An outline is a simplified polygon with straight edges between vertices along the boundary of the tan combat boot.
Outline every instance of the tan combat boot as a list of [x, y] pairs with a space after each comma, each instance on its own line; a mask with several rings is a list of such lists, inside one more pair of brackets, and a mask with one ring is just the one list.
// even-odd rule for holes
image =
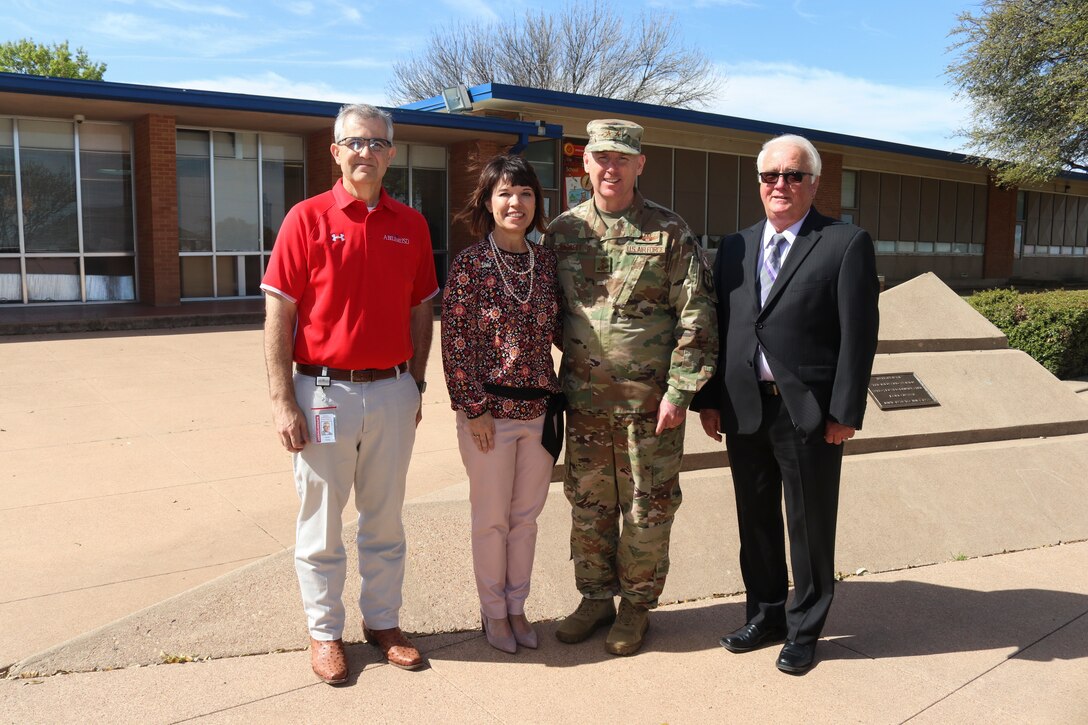
[[630, 603], [625, 599], [621, 599], [618, 615], [606, 639], [605, 648], [609, 653], [617, 655], [631, 655], [638, 651], [642, 644], [644, 636], [649, 626], [648, 617], [649, 610], [644, 606]]
[[555, 633], [559, 641], [570, 644], [581, 642], [591, 636], [595, 630], [602, 626], [612, 623], [616, 617], [616, 610], [612, 598], [602, 599], [593, 599], [583, 598], [575, 611], [570, 615], [563, 619]]

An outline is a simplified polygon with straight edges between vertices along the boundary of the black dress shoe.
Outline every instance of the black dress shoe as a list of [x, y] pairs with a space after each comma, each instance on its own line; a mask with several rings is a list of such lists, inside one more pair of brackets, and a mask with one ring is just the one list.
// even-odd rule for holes
[[802, 674], [812, 667], [814, 659], [815, 643], [807, 644], [800, 644], [791, 640], [784, 645], [775, 664], [779, 670], [791, 674]]
[[720, 638], [720, 644], [726, 649], [735, 653], [743, 653], [751, 651], [768, 644], [784, 640], [786, 636], [786, 630], [782, 628], [764, 628], [750, 622], [737, 630]]

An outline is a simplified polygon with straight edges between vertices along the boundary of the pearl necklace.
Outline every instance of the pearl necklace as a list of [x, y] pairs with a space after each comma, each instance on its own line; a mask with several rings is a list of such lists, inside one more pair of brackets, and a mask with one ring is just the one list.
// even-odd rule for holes
[[[488, 234], [488, 239], [493, 257], [495, 258], [500, 277], [507, 292], [513, 298], [521, 305], [527, 304], [532, 295], [534, 279], [535, 256], [532, 243], [526, 242], [529, 258], [528, 268], [524, 270], [518, 270], [510, 263], [503, 260], [492, 234]], [[512, 274], [520, 276], [529, 275], [529, 286], [528, 291], [524, 299], [520, 298], [516, 293], [506, 275], [504, 267], [509, 270]]]

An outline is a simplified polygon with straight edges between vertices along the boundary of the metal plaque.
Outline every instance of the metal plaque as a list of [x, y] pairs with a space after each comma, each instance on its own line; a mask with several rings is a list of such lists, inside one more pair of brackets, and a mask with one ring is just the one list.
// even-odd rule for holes
[[913, 408], [939, 406], [940, 404], [917, 378], [913, 372], [878, 374], [871, 376], [868, 391], [881, 410]]

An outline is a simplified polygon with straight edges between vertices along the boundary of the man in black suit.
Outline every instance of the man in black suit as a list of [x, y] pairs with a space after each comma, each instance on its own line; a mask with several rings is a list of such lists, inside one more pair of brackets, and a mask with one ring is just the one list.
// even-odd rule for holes
[[[723, 240], [713, 267], [718, 295], [720, 351], [718, 372], [692, 401], [706, 433], [717, 441], [725, 434], [736, 498], [741, 545], [740, 562], [747, 593], [747, 624], [720, 640], [730, 652], [747, 652], [769, 643], [786, 640], [775, 665], [784, 672], [799, 674], [808, 670], [831, 603], [835, 581], [834, 550], [842, 445], [862, 424], [868, 384], [877, 343], [879, 290], [872, 239], [864, 229], [820, 215], [812, 205], [820, 181], [821, 161], [817, 150], [802, 136], [785, 135], [766, 142], [756, 161], [766, 219]], [[784, 493], [795, 593], [787, 608], [788, 579], [781, 508]]]

